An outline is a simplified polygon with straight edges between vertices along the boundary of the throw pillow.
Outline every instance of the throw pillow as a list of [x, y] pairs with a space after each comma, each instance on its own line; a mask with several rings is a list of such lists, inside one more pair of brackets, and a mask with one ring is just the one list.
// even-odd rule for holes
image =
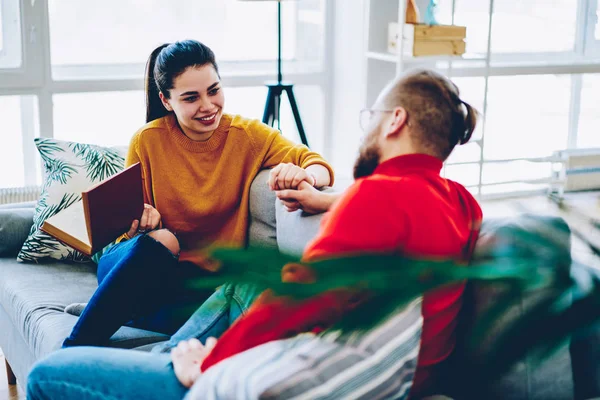
[[89, 258], [77, 251], [63, 244], [51, 236], [41, 231], [40, 228], [45, 220], [60, 211], [81, 200], [81, 193], [97, 183], [123, 170], [126, 152], [123, 147], [108, 148], [87, 144], [44, 138], [35, 138], [35, 144], [42, 159], [45, 171], [45, 176], [40, 198], [35, 208], [33, 225], [27, 238], [18, 255], [18, 260], [26, 262], [37, 262], [41, 260], [54, 259], [64, 261], [87, 262]]

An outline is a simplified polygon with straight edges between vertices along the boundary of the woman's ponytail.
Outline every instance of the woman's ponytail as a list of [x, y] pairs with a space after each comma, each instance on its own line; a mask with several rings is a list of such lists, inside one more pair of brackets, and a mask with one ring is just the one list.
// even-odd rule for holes
[[146, 121], [147, 123], [160, 118], [168, 114], [168, 112], [162, 103], [159, 94], [163, 89], [159, 87], [155, 77], [155, 67], [157, 59], [162, 50], [170, 44], [163, 44], [155, 49], [150, 55], [146, 64], [145, 79], [146, 114]]

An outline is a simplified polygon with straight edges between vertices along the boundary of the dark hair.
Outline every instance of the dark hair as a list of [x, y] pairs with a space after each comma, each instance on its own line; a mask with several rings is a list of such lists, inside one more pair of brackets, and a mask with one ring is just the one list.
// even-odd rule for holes
[[408, 73], [399, 78], [392, 86], [384, 99], [386, 107], [391, 108], [400, 106], [406, 109], [409, 123], [412, 125], [417, 141], [425, 151], [443, 160], [447, 159], [456, 145], [468, 143], [476, 126], [478, 114], [477, 110], [461, 99], [459, 90], [453, 82], [439, 73], [429, 70], [417, 70]]
[[166, 98], [170, 98], [170, 89], [172, 89], [174, 80], [186, 70], [191, 67], [201, 67], [208, 64], [212, 65], [218, 74], [218, 68], [213, 51], [205, 45], [195, 40], [186, 40], [168, 44], [164, 44], [156, 48], [151, 54], [146, 64], [145, 81], [146, 109], [146, 122], [150, 122], [156, 119], [163, 117], [169, 113], [165, 108], [160, 99], [159, 94], [161, 91]]

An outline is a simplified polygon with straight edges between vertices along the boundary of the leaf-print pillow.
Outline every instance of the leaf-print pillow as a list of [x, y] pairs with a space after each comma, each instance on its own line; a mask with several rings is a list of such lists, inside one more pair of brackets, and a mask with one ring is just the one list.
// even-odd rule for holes
[[41, 226], [46, 219], [76, 202], [81, 200], [81, 193], [93, 185], [123, 170], [126, 148], [106, 148], [93, 145], [43, 138], [36, 138], [35, 143], [43, 162], [45, 170], [45, 177], [40, 198], [37, 204], [34, 215], [34, 222], [31, 231], [18, 256], [18, 261], [37, 262], [51, 258], [64, 261], [87, 262], [89, 258], [77, 251], [65, 245], [40, 230]]

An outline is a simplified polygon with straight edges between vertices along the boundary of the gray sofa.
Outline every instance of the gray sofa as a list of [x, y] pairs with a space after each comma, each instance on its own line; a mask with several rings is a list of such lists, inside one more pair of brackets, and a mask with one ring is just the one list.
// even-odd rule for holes
[[[86, 302], [96, 288], [95, 265], [78, 265], [58, 263], [38, 264], [16, 263], [16, 255], [32, 223], [33, 204], [0, 205], [0, 346], [20, 385], [25, 386], [28, 373], [35, 361], [57, 349], [75, 324], [77, 318], [62, 312], [69, 303]], [[265, 184], [266, 172], [262, 172], [256, 179], [251, 189], [249, 239], [251, 245], [277, 247], [284, 252], [299, 253], [318, 230], [320, 216], [308, 216], [300, 212], [288, 213], [280, 206]], [[483, 388], [487, 393], [479, 393], [478, 398], [495, 399], [573, 399], [573, 380], [571, 376], [571, 362], [568, 348], [566, 344], [551, 360], [535, 368], [525, 360], [493, 387]], [[111, 347], [134, 348], [165, 340], [165, 335], [124, 327], [111, 338]], [[480, 308], [493, 301], [495, 294], [492, 290], [474, 285], [468, 291], [474, 297], [472, 301]], [[550, 267], [569, 268], [568, 228], [566, 228], [564, 249], [548, 261]], [[478, 245], [478, 257], [489, 257], [494, 255], [493, 246]], [[485, 229], [488, 235], [493, 235], [507, 225], [488, 225]], [[526, 306], [528, 299], [523, 299], [511, 314], [518, 315], [520, 307]], [[476, 310], [467, 319], [474, 319], [480, 310]], [[517, 229], [528, 229], [526, 224]], [[560, 220], [553, 223], [561, 224]], [[460, 360], [460, 354], [455, 358]]]

